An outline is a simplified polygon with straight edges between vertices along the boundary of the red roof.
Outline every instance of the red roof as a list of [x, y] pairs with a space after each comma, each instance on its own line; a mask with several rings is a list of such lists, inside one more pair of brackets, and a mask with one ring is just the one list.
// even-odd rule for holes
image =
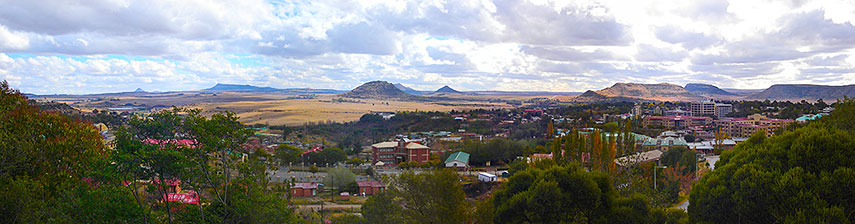
[[359, 187], [376, 187], [381, 188], [385, 187], [383, 184], [378, 181], [357, 181], [358, 188]]
[[323, 148], [321, 147], [316, 147], [316, 148], [309, 150], [305, 152], [301, 153], [301, 157], [302, 156], [306, 154], [314, 152], [318, 152], [323, 151]]
[[179, 193], [168, 193], [168, 194], [164, 196], [167, 201], [179, 201], [186, 204], [197, 204], [199, 203], [199, 199], [198, 194], [194, 191], [189, 191], [189, 192], [185, 194]]

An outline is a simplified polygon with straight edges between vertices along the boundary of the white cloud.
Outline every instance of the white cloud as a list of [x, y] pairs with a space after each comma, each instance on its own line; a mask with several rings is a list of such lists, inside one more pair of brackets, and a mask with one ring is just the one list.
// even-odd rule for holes
[[552, 0], [390, 1], [272, 1], [250, 0], [208, 1], [204, 0], [174, 1], [99, 0], [83, 2], [51, 0], [45, 1], [7, 1], [0, 9], [0, 75], [26, 91], [40, 93], [84, 93], [101, 86], [98, 91], [128, 91], [139, 87], [149, 90], [181, 90], [205, 88], [216, 83], [241, 83], [279, 87], [351, 88], [366, 81], [382, 79], [423, 88], [432, 88], [448, 84], [463, 90], [528, 90], [581, 91], [606, 87], [615, 82], [708, 82], [726, 87], [763, 88], [777, 82], [799, 82], [827, 84], [852, 84], [855, 55], [855, 2], [842, 0], [795, 1], [746, 0], [658, 1], [556, 1]]

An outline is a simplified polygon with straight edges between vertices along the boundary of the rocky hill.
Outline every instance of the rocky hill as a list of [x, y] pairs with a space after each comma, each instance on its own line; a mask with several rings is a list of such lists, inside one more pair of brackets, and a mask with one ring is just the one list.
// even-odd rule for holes
[[811, 101], [821, 99], [827, 102], [832, 102], [837, 99], [841, 99], [845, 96], [855, 96], [855, 85], [836, 86], [801, 84], [777, 84], [761, 92], [750, 95], [745, 99], [752, 100], [763, 100], [767, 99], [772, 100], [809, 100]]
[[[682, 87], [677, 85], [665, 83], [655, 84], [625, 83], [617, 83], [612, 86], [598, 91], [593, 91], [597, 94], [603, 97], [597, 96], [590, 93], [586, 93], [578, 96], [576, 101], [587, 101], [587, 99], [594, 99], [601, 98], [600, 101], [606, 100], [607, 101], [694, 101], [703, 99], [703, 97], [693, 94]], [[604, 97], [608, 97], [605, 99], [601, 99]]]
[[397, 99], [404, 99], [406, 100], [419, 98], [418, 97], [404, 92], [391, 83], [383, 81], [373, 81], [364, 84], [348, 92], [340, 95], [343, 97], [353, 98], [372, 99], [388, 99], [392, 98]]
[[735, 96], [738, 94], [731, 93], [721, 89], [713, 85], [707, 84], [694, 83], [690, 83], [685, 86], [686, 90], [693, 94], [701, 96], [715, 96], [719, 95], [726, 96]]
[[589, 90], [584, 93], [573, 98], [572, 97], [572, 101], [577, 102], [636, 102], [649, 101], [639, 98], [626, 97], [622, 97], [612, 96], [614, 97], [606, 96], [601, 94], [596, 91]]
[[436, 91], [435, 92], [435, 93], [440, 94], [463, 94], [463, 93], [452, 88], [446, 85]]

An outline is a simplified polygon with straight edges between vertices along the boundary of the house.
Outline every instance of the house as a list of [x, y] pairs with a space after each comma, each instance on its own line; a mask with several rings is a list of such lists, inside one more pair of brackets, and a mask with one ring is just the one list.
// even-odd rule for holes
[[479, 172], [478, 176], [478, 180], [485, 182], [490, 182], [495, 181], [497, 180], [497, 176], [489, 173], [483, 172]]
[[384, 185], [378, 181], [357, 181], [357, 183], [359, 190], [359, 195], [364, 195], [362, 196], [371, 195], [377, 193], [385, 189]]
[[317, 195], [319, 188], [319, 187], [318, 183], [312, 182], [307, 182], [303, 183], [295, 183], [293, 187], [291, 187], [291, 196], [294, 197], [309, 197]]
[[377, 143], [371, 146], [373, 155], [372, 162], [374, 164], [381, 162], [385, 165], [397, 165], [398, 163], [414, 161], [420, 164], [428, 161], [429, 157], [429, 147], [421, 144], [421, 141], [416, 141], [405, 139], [401, 139], [401, 140]]
[[464, 170], [469, 168], [469, 165], [468, 165], [470, 154], [469, 154], [465, 152], [455, 152], [448, 157], [445, 162], [445, 167], [450, 168], [455, 168], [459, 170]]

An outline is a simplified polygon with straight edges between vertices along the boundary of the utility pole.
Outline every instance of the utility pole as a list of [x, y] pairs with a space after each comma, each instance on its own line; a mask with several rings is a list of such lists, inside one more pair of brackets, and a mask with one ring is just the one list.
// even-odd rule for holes
[[656, 170], [659, 169], [664, 169], [668, 167], [666, 166], [655, 166], [654, 169], [654, 190], [658, 189], [657, 188], [657, 184], [656, 177], [657, 179], [657, 174]]

